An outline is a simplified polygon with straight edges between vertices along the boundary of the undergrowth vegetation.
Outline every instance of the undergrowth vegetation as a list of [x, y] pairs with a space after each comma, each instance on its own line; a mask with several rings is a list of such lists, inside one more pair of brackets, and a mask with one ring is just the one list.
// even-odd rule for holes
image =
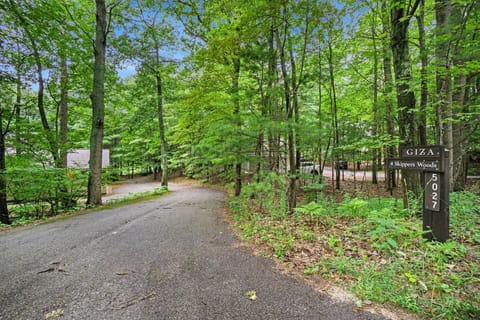
[[[158, 197], [160, 195], [167, 193], [169, 189], [162, 187], [151, 190], [143, 191], [134, 193], [130, 193], [123, 197], [109, 200], [100, 208], [107, 209], [119, 205], [131, 204], [139, 201], [143, 201]], [[23, 205], [16, 211], [16, 215], [12, 222], [11, 226], [25, 225], [36, 221], [45, 220], [52, 215], [42, 214], [37, 211], [38, 206], [30, 205]], [[68, 210], [64, 210], [58, 213], [61, 214], [68, 214], [77, 212], [86, 207], [81, 205], [71, 206]], [[0, 223], [0, 227], [7, 227], [7, 225]]]
[[293, 215], [285, 215], [281, 197], [276, 197], [283, 183], [276, 176], [270, 176], [263, 183], [253, 183], [245, 187], [244, 196], [232, 199], [230, 203], [236, 224], [246, 239], [266, 247], [270, 253], [307, 276], [324, 278], [347, 287], [363, 303], [375, 302], [393, 304], [431, 319], [480, 319], [480, 196], [470, 192], [452, 193], [450, 207], [450, 240], [444, 243], [429, 242], [422, 239], [422, 222], [415, 209], [403, 210], [401, 201], [393, 198], [370, 198], [360, 195], [353, 196], [346, 194], [340, 202], [319, 192], [312, 201], [298, 207]]

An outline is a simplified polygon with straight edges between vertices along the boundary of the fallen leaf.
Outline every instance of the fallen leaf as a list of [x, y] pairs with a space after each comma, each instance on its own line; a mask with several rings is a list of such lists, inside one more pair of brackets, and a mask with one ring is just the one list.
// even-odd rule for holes
[[428, 288], [425, 283], [420, 280], [418, 282], [422, 289], [422, 290], [426, 292], [427, 290], [428, 292]]
[[64, 310], [62, 309], [57, 309], [50, 312], [45, 315], [45, 319], [50, 319], [59, 317], [64, 315]]
[[251, 291], [248, 291], [244, 294], [250, 299], [248, 300], [255, 301], [257, 299], [257, 295], [255, 290], [249, 290]]

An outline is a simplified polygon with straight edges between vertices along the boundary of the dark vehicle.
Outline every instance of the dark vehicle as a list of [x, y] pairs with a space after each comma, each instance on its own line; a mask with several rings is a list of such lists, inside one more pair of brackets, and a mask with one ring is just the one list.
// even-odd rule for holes
[[337, 165], [339, 169], [344, 170], [348, 170], [348, 162], [343, 160], [339, 160], [341, 161], [336, 162], [336, 166]]

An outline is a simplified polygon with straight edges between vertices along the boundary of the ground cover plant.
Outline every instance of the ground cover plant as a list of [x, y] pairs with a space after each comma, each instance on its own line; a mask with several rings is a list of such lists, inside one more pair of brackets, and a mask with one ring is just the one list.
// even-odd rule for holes
[[276, 256], [286, 266], [301, 272], [306, 276], [321, 281], [326, 280], [342, 286], [356, 295], [361, 304], [377, 303], [395, 305], [429, 319], [480, 319], [480, 197], [478, 193], [465, 191], [451, 194], [450, 225], [451, 239], [444, 243], [428, 242], [422, 239], [422, 220], [414, 211], [403, 210], [401, 201], [393, 197], [369, 197], [359, 194], [353, 196], [347, 193], [339, 197], [326, 196], [327, 192], [318, 193], [315, 200], [296, 207], [294, 215], [287, 215], [277, 210], [270, 211], [274, 206], [272, 193], [267, 184], [253, 184], [248, 187], [251, 195], [231, 200], [231, 206], [236, 226], [241, 230], [244, 238], [264, 247], [270, 255]]

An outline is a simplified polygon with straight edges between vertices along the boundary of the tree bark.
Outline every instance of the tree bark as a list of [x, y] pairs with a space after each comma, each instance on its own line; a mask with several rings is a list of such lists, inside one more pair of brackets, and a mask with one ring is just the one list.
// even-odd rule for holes
[[[372, 27], [371, 25], [373, 52], [373, 89], [373, 112], [374, 122], [372, 128], [372, 133], [375, 138], [378, 135], [379, 129], [379, 123], [378, 96], [378, 57], [376, 39], [376, 17], [374, 12], [372, 12]], [[373, 152], [372, 167], [372, 184], [378, 184], [378, 163], [377, 163], [380, 153], [378, 148], [374, 148]]]
[[421, 65], [420, 76], [421, 76], [420, 83], [420, 105], [418, 125], [419, 145], [428, 145], [427, 134], [426, 127], [427, 129], [426, 112], [428, 100], [428, 81], [427, 77], [428, 73], [427, 71], [428, 63], [428, 56], [425, 38], [425, 28], [424, 24], [425, 14], [424, 10], [425, 5], [425, 1], [421, 0], [419, 8], [419, 14], [416, 16], [419, 34], [419, 45]]
[[104, 94], [105, 72], [107, 25], [107, 18], [105, 0], [96, 0], [96, 27], [94, 49], [95, 62], [94, 60], [93, 88], [91, 97], [92, 103], [92, 122], [90, 140], [90, 153], [89, 168], [88, 191], [87, 205], [101, 205], [102, 154], [104, 130]]
[[436, 8], [436, 19], [437, 23], [436, 30], [437, 41], [435, 54], [437, 63], [436, 81], [437, 107], [437, 122], [440, 126], [439, 140], [439, 144], [445, 145], [449, 151], [449, 159], [450, 186], [454, 185], [453, 177], [455, 173], [454, 166], [453, 123], [453, 115], [452, 94], [452, 77], [451, 73], [452, 61], [452, 56], [451, 37], [445, 40], [445, 36], [450, 34], [449, 22], [453, 7], [453, 3], [449, 0], [436, 0], [435, 4]]
[[328, 59], [331, 96], [332, 122], [332, 126], [334, 139], [333, 154], [333, 159], [335, 174], [335, 189], [340, 190], [340, 177], [341, 179], [340, 170], [340, 158], [338, 153], [339, 143], [338, 113], [337, 110], [337, 102], [336, 87], [334, 75], [333, 58], [333, 50], [331, 41], [329, 38], [328, 45], [328, 50], [329, 54]]
[[[269, 48], [268, 53], [267, 89], [266, 100], [268, 113], [272, 123], [276, 123], [279, 118], [279, 111], [274, 91], [277, 80], [276, 58], [275, 43], [276, 28], [275, 15], [272, 13], [272, 22], [270, 26], [270, 30], [268, 40], [268, 44]], [[268, 145], [269, 155], [270, 171], [279, 172], [280, 163], [279, 158], [280, 141], [277, 130], [275, 125], [275, 127], [269, 129]]]
[[[414, 14], [420, 0], [416, 0], [412, 7], [407, 7], [405, 1], [397, 1], [391, 10], [391, 24], [392, 28], [391, 39], [391, 44], [393, 56], [397, 95], [399, 135], [403, 146], [412, 146], [418, 143], [417, 135], [415, 113], [415, 95], [411, 83], [412, 79], [408, 37], [408, 29], [411, 16]], [[409, 206], [407, 194], [411, 191], [417, 198], [420, 194], [420, 181], [418, 173], [406, 170], [402, 170], [402, 183], [404, 198], [404, 208]]]
[[[323, 118], [322, 120], [323, 115], [322, 100], [323, 102], [322, 95], [323, 70], [322, 65], [322, 54], [320, 46], [318, 52], [318, 81], [318, 107], [317, 111], [318, 121], [318, 128], [320, 133], [322, 132], [323, 126]], [[323, 134], [319, 134], [317, 143], [318, 155], [318, 162], [320, 166], [319, 171], [319, 183], [323, 183], [323, 174], [325, 163], [325, 161], [322, 161], [323, 146], [322, 145], [322, 135]], [[328, 146], [327, 151], [328, 153]]]
[[[287, 213], [292, 214], [296, 204], [296, 158], [294, 132], [292, 124], [293, 117], [294, 115], [291, 98], [291, 85], [289, 80], [290, 78], [287, 70], [285, 52], [285, 40], [281, 42], [279, 33], [277, 28], [276, 33], [276, 37], [279, 55], [284, 88], [284, 99], [286, 116], [287, 126], [288, 170], [287, 202]], [[285, 20], [283, 21], [284, 27], [284, 37], [286, 37], [288, 30], [288, 26]], [[284, 20], [285, 18], [287, 8], [283, 7]]]
[[60, 146], [59, 151], [59, 167], [63, 168], [67, 168], [67, 158], [68, 126], [68, 81], [69, 81], [68, 77], [67, 58], [65, 54], [61, 54], [60, 59], [60, 104], [59, 117], [60, 125], [59, 140]]
[[0, 222], [4, 224], [10, 224], [9, 214], [7, 202], [7, 192], [6, 171], [6, 151], [5, 140], [6, 132], [4, 132], [3, 123], [4, 120], [2, 107], [0, 105]]
[[157, 111], [159, 126], [160, 151], [161, 161], [161, 184], [163, 188], [168, 188], [168, 165], [167, 144], [165, 134], [164, 116], [163, 99], [163, 89], [161, 72], [160, 70], [161, 64], [159, 52], [160, 49], [158, 44], [157, 39], [153, 39], [155, 43], [155, 50], [156, 68], [155, 72], [157, 95]]
[[[21, 66], [19, 62], [15, 67], [16, 77], [16, 93], [15, 116], [15, 120], [16, 124], [15, 129], [16, 154], [17, 155], [21, 155], [23, 152], [23, 143], [21, 135], [21, 114], [22, 92], [22, 85], [21, 72], [20, 68]], [[20, 55], [20, 48], [17, 42], [17, 54]]]
[[163, 95], [162, 78], [158, 70], [156, 75], [157, 97], [157, 109], [159, 125], [160, 152], [161, 158], [161, 184], [163, 188], [168, 188], [168, 163], [167, 148], [167, 144], [165, 136], [164, 114], [163, 105]]
[[[232, 88], [233, 102], [234, 108], [233, 113], [235, 118], [237, 129], [241, 131], [240, 110], [239, 90], [240, 64], [240, 57], [238, 56], [239, 52], [236, 52], [234, 57], [232, 59], [233, 66], [232, 83]], [[234, 166], [235, 168], [235, 196], [239, 196], [241, 194], [242, 186], [242, 170], [240, 158], [241, 149], [239, 148], [236, 153], [236, 158], [237, 160]], [[234, 49], [239, 49], [238, 47]]]
[[[383, 66], [384, 86], [383, 93], [385, 98], [384, 102], [386, 127], [388, 135], [392, 138], [396, 136], [393, 118], [393, 105], [391, 97], [393, 91], [392, 74], [391, 48], [388, 42], [388, 37], [385, 37], [382, 42], [383, 56]], [[396, 174], [395, 170], [386, 170], [386, 189], [392, 192], [393, 188], [397, 187], [396, 182]], [[384, 34], [388, 34], [390, 23], [386, 8], [386, 4], [384, 0], [382, 3], [382, 30]], [[386, 148], [386, 153], [385, 158], [393, 158], [396, 153], [395, 146], [392, 144]]]

